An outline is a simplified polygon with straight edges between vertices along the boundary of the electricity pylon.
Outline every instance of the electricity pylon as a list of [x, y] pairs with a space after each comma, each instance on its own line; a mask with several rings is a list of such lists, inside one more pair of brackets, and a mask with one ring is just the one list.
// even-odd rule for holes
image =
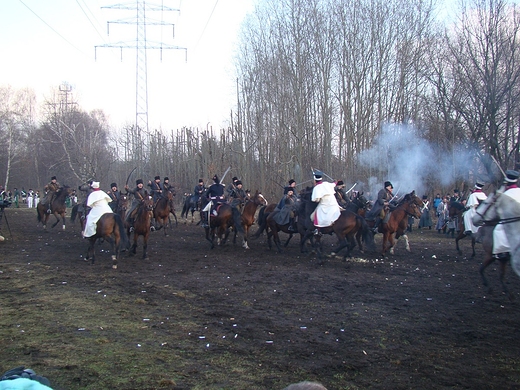
[[161, 21], [150, 20], [146, 15], [147, 11], [154, 12], [158, 11], [163, 12], [180, 11], [163, 5], [148, 4], [143, 0], [136, 0], [135, 2], [131, 2], [102, 7], [103, 8], [126, 10], [132, 10], [136, 11], [136, 16], [131, 18], [107, 22], [107, 33], [109, 36], [109, 27], [111, 23], [116, 24], [132, 24], [137, 26], [135, 42], [122, 42], [95, 46], [95, 50], [99, 47], [120, 48], [122, 61], [122, 50], [127, 48], [136, 50], [136, 108], [135, 125], [137, 130], [145, 130], [148, 134], [148, 93], [147, 70], [147, 49], [156, 49], [160, 50], [160, 57], [162, 62], [162, 50], [184, 50], [187, 56], [187, 49], [177, 46], [169, 45], [161, 42], [151, 43], [147, 41], [146, 32], [147, 25], [172, 26], [172, 31], [174, 31], [174, 24]]

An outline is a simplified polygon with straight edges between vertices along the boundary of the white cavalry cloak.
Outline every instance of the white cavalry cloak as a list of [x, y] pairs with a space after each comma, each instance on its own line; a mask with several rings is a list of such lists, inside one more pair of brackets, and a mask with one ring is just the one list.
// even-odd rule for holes
[[487, 199], [487, 195], [483, 192], [479, 191], [474, 191], [468, 198], [466, 205], [469, 209], [465, 212], [463, 217], [464, 219], [464, 227], [465, 231], [471, 231], [474, 235], [480, 227], [473, 224], [472, 218], [476, 213], [476, 209], [479, 205], [479, 201], [483, 201]]
[[327, 227], [332, 225], [340, 216], [340, 208], [335, 197], [335, 183], [323, 182], [316, 185], [313, 189], [311, 200], [319, 203], [315, 210], [310, 216], [315, 227]]
[[[498, 224], [493, 231], [493, 254], [496, 254], [510, 252], [510, 247], [505, 230], [507, 227], [503, 224]], [[520, 203], [520, 188], [511, 188], [503, 193], [501, 196], [507, 196]]]
[[97, 226], [97, 222], [102, 215], [106, 213], [113, 213], [108, 203], [112, 200], [105, 192], [100, 190], [96, 190], [89, 195], [87, 199], [87, 206], [92, 208], [91, 209], [88, 215], [87, 215], [85, 229], [83, 236], [85, 237], [89, 237], [93, 236], [96, 232]]

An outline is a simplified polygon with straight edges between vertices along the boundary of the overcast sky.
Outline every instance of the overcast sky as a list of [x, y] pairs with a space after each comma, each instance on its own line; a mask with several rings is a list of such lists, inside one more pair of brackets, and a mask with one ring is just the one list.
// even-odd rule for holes
[[[50, 96], [50, 90], [66, 82], [72, 86], [76, 100], [83, 110], [101, 109], [108, 115], [113, 126], [118, 127], [135, 123], [136, 69], [136, 51], [132, 49], [95, 48], [95, 46], [114, 45], [120, 42], [135, 46], [137, 26], [132, 23], [136, 21], [135, 1], [77, 0], [3, 0], [0, 15], [0, 85], [10, 85], [17, 88], [28, 87], [34, 89], [39, 100]], [[229, 122], [230, 109], [236, 106], [236, 78], [233, 58], [236, 47], [240, 25], [245, 15], [253, 10], [252, 0], [157, 0], [146, 2], [147, 6], [161, 5], [181, 11], [157, 12], [147, 11], [147, 19], [172, 24], [176, 27], [147, 25], [147, 39], [150, 45], [158, 46], [158, 42], [187, 49], [187, 60], [184, 50], [162, 50], [162, 62], [160, 50], [147, 50], [148, 76], [148, 108], [150, 129], [161, 128], [167, 131], [185, 126], [191, 126], [220, 128]], [[135, 9], [126, 11], [108, 7], [123, 3]], [[107, 24], [110, 20], [110, 30], [107, 36]], [[118, 21], [128, 23], [112, 23]]]

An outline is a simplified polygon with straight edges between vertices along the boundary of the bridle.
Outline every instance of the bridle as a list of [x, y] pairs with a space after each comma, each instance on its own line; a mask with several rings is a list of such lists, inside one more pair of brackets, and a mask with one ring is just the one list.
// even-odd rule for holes
[[497, 214], [497, 220], [486, 220], [485, 217], [486, 214], [489, 210], [497, 201], [502, 194], [500, 193], [495, 193], [493, 197], [491, 202], [488, 203], [486, 208], [485, 209], [482, 213], [477, 210], [479, 209], [476, 210], [476, 214], [480, 216], [482, 219], [482, 224], [504, 224], [513, 223], [519, 221], [520, 221], [520, 216], [505, 218], [501, 218]]

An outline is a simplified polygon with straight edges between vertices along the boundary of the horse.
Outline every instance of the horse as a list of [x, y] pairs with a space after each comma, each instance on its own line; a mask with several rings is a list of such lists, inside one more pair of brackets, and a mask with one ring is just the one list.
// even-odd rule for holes
[[[244, 232], [242, 247], [245, 249], [250, 249], [248, 246], [248, 237], [249, 231], [254, 222], [254, 217], [256, 213], [257, 208], [262, 205], [266, 206], [268, 203], [264, 196], [257, 190], [254, 195], [249, 197], [246, 201], [243, 207], [241, 215], [241, 221]], [[235, 230], [233, 243], [236, 243], [237, 231]]]
[[[408, 216], [410, 215], [416, 218], [420, 219], [424, 202], [416, 195], [415, 190], [410, 193], [405, 195], [395, 208], [390, 213], [380, 224], [378, 228], [378, 231], [383, 234], [382, 247], [382, 253], [384, 256], [387, 250], [392, 254], [394, 254], [394, 250], [395, 240], [398, 240], [402, 236], [405, 240], [405, 246], [407, 251], [410, 252], [410, 249], [408, 237], [405, 233], [408, 223]], [[368, 224], [373, 226], [374, 222]], [[387, 249], [387, 242], [389, 246]]]
[[[504, 292], [509, 293], [504, 283], [505, 267], [508, 261], [510, 261], [514, 271], [520, 276], [520, 203], [510, 197], [506, 194], [497, 192], [485, 200], [477, 207], [475, 216], [473, 218], [473, 224], [478, 225], [485, 224], [479, 230], [479, 232], [489, 224], [507, 224], [507, 229], [504, 229], [509, 243], [510, 248], [509, 257], [500, 259], [501, 264], [500, 279]], [[483, 272], [486, 267], [493, 262], [496, 258], [491, 255], [486, 257], [480, 269], [480, 273], [483, 278], [484, 285], [487, 285]], [[510, 300], [513, 295], [509, 294]]]
[[186, 224], [188, 217], [188, 213], [191, 212], [191, 223], [194, 223], [194, 212], [200, 210], [201, 198], [191, 194], [187, 193], [184, 194], [183, 206], [181, 214], [181, 218], [184, 218]]
[[159, 224], [157, 228], [159, 230], [165, 226], [164, 235], [167, 236], [166, 227], [168, 223], [171, 229], [171, 222], [169, 216], [171, 212], [175, 216], [176, 226], [177, 224], [177, 219], [175, 214], [174, 203], [174, 196], [172, 191], [167, 191], [167, 197], [160, 197], [155, 204], [153, 208], [153, 215], [157, 224], [158, 222]]
[[142, 258], [145, 260], [148, 260], [147, 251], [148, 241], [150, 232], [151, 224], [151, 220], [153, 212], [153, 199], [149, 196], [143, 199], [137, 207], [133, 227], [134, 225], [133, 236], [133, 244], [131, 248], [130, 253], [134, 255], [137, 253], [137, 249], [138, 241], [139, 236], [143, 236], [143, 254]]
[[71, 212], [70, 220], [73, 224], [75, 221], [78, 217], [81, 227], [82, 232], [85, 228], [86, 221], [86, 217], [88, 214], [89, 208], [88, 210], [84, 204], [77, 204], [72, 207]]
[[[462, 255], [462, 252], [459, 246], [459, 241], [467, 236], [465, 232], [464, 221], [463, 214], [466, 210], [465, 206], [459, 202], [454, 201], [450, 202], [449, 209], [449, 218], [453, 221], [456, 217], [459, 222], [460, 230], [455, 240], [456, 245], [456, 249], [459, 255]], [[475, 248], [476, 240], [476, 236], [472, 234], [471, 237], [472, 253], [471, 258], [474, 258], [476, 255]]]
[[109, 242], [111, 244], [112, 252], [112, 268], [117, 270], [118, 261], [120, 257], [121, 249], [128, 249], [130, 245], [129, 241], [122, 218], [117, 213], [104, 213], [97, 222], [96, 232], [93, 236], [88, 237], [89, 243], [86, 259], [88, 261], [91, 257], [93, 265], [95, 261], [95, 244], [98, 239], [102, 239]]
[[215, 248], [215, 237], [217, 237], [218, 245], [224, 245], [228, 238], [231, 226], [233, 227], [240, 233], [246, 235], [242, 223], [241, 214], [237, 208], [232, 206], [227, 203], [220, 203], [216, 209], [217, 215], [215, 216], [212, 211], [208, 222], [210, 227], [205, 227], [205, 234], [206, 238], [211, 244], [211, 249]]
[[65, 217], [66, 211], [66, 198], [71, 195], [75, 191], [71, 187], [63, 186], [56, 194], [50, 206], [51, 212], [52, 213], [47, 213], [49, 207], [39, 202], [36, 208], [37, 212], [37, 221], [42, 223], [44, 229], [46, 229], [47, 223], [50, 216], [52, 214], [56, 218], [56, 222], [52, 226], [53, 229], [59, 222], [61, 217], [62, 225], [62, 229], [65, 230], [66, 226], [66, 221]]

